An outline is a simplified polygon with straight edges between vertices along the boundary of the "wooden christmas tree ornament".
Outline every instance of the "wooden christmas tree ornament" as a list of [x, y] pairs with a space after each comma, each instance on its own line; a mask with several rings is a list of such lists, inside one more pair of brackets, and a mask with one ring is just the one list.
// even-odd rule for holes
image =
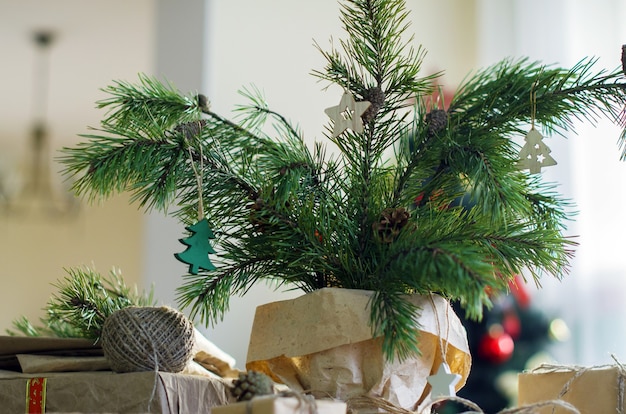
[[522, 170], [527, 169], [533, 174], [540, 173], [542, 167], [552, 166], [558, 163], [549, 155], [551, 151], [549, 147], [543, 142], [543, 137], [541, 133], [535, 129], [536, 110], [537, 106], [536, 101], [536, 91], [538, 80], [533, 85], [530, 92], [531, 128], [525, 137], [525, 143], [521, 149], [519, 155], [518, 168]]
[[522, 148], [519, 155], [520, 159], [518, 163], [520, 169], [529, 169], [531, 174], [535, 174], [540, 173], [542, 167], [552, 166], [557, 164], [556, 160], [549, 155], [551, 151], [549, 147], [543, 142], [543, 136], [533, 127], [527, 134], [525, 138], [525, 144]]
[[178, 240], [189, 247], [183, 252], [174, 254], [178, 260], [189, 265], [189, 273], [197, 275], [200, 269], [208, 271], [215, 270], [215, 267], [210, 260], [208, 256], [209, 253], [216, 253], [210, 244], [209, 240], [214, 238], [206, 217], [193, 225], [185, 228], [193, 234], [186, 238]]
[[[192, 233], [189, 237], [178, 240], [189, 247], [183, 252], [174, 254], [175, 258], [184, 263], [189, 264], [189, 273], [196, 275], [200, 269], [211, 271], [216, 269], [208, 257], [209, 253], [216, 253], [208, 240], [215, 237], [204, 214], [203, 197], [203, 190], [202, 175], [198, 171], [194, 163], [193, 156], [189, 147], [189, 158], [196, 180], [198, 195], [198, 221], [194, 224], [185, 228]], [[203, 157], [202, 148], [200, 145], [200, 171], [203, 171]], [[201, 132], [199, 128], [198, 134]]]

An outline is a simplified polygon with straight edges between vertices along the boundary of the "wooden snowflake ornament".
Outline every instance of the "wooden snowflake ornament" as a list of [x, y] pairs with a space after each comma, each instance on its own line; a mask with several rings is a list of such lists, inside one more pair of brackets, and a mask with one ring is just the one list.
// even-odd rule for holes
[[432, 375], [427, 378], [428, 383], [431, 385], [431, 398], [435, 399], [439, 397], [451, 397], [456, 395], [455, 385], [461, 380], [461, 375], [452, 373], [447, 363], [443, 362], [440, 366], [436, 374]]
[[325, 109], [325, 113], [334, 121], [334, 125], [332, 133], [332, 137], [334, 138], [338, 136], [348, 128], [358, 133], [363, 132], [363, 123], [361, 117], [371, 104], [370, 102], [364, 101], [356, 102], [352, 94], [348, 92], [344, 92], [339, 105]]
[[522, 147], [519, 155], [520, 159], [518, 165], [520, 169], [529, 169], [531, 174], [535, 174], [540, 173], [542, 167], [552, 166], [558, 163], [549, 155], [551, 151], [549, 147], [543, 142], [543, 137], [533, 126], [525, 138], [526, 144]]

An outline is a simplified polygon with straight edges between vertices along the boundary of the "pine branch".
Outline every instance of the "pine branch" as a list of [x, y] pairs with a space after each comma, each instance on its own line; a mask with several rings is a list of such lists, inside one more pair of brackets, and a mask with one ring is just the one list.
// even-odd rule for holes
[[419, 310], [410, 302], [406, 298], [401, 287], [396, 286], [396, 288], [379, 291], [375, 291], [371, 305], [371, 319], [375, 328], [373, 333], [376, 337], [381, 336], [383, 341], [382, 346], [383, 352], [387, 359], [392, 360], [396, 358], [403, 360], [411, 356], [420, 354], [419, 341], [415, 324], [416, 316]]
[[451, 123], [463, 128], [479, 128], [478, 131], [498, 131], [501, 135], [523, 132], [520, 127], [531, 122], [531, 93], [534, 93], [536, 102], [536, 122], [549, 130], [566, 131], [573, 129], [572, 119], [583, 119], [594, 124], [599, 114], [606, 116], [614, 122], [619, 118], [626, 95], [624, 76], [619, 69], [608, 74], [603, 70], [593, 72], [597, 59], [585, 59], [570, 69], [552, 68], [524, 59], [518, 61], [505, 60], [476, 74], [463, 85], [453, 99], [450, 106], [450, 115], [456, 119]]
[[238, 92], [252, 103], [248, 105], [239, 105], [236, 110], [241, 114], [243, 118], [241, 122], [244, 127], [254, 130], [260, 128], [267, 123], [267, 116], [270, 116], [278, 121], [279, 125], [276, 129], [278, 132], [285, 131], [290, 138], [302, 141], [301, 135], [295, 127], [282, 115], [270, 109], [266, 101], [259, 90], [255, 88], [252, 90], [245, 88]]
[[[139, 293], [136, 289], [132, 290], [124, 282], [119, 271], [113, 270], [109, 273], [109, 277], [104, 277], [92, 269], [86, 267], [65, 269], [68, 275], [54, 285], [58, 290], [51, 298], [45, 307], [46, 315], [41, 321], [43, 325], [36, 327], [25, 317], [15, 320], [13, 325], [23, 335], [34, 336], [79, 337], [98, 340], [106, 318], [117, 310], [130, 306], [154, 306], [153, 292]], [[9, 331], [9, 334], [16, 335], [15, 331]]]
[[162, 136], [161, 132], [172, 128], [180, 123], [197, 120], [202, 109], [198, 97], [193, 98], [184, 96], [173, 85], [164, 83], [143, 74], [139, 74], [139, 85], [121, 81], [116, 82], [102, 90], [111, 97], [97, 102], [97, 108], [109, 110], [102, 123], [106, 126], [115, 126], [124, 131], [155, 131], [154, 136], [158, 139]]

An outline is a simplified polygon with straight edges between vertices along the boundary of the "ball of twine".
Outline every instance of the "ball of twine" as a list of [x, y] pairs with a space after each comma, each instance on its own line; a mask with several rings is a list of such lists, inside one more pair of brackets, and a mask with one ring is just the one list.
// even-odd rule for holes
[[120, 373], [124, 372], [151, 371], [181, 372], [186, 366], [191, 358], [194, 345], [194, 328], [190, 320], [183, 313], [168, 307], [128, 307], [115, 312], [106, 319], [101, 334], [101, 345], [105, 356], [109, 362], [113, 371]]

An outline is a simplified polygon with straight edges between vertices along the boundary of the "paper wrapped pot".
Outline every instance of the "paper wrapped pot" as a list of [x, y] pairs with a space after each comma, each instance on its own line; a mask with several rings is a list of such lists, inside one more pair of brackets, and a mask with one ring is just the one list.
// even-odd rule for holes
[[382, 352], [382, 338], [372, 338], [369, 301], [373, 293], [369, 291], [334, 288], [324, 288], [294, 299], [270, 303], [257, 308], [253, 325], [247, 358], [246, 369], [263, 372], [294, 390], [320, 392], [342, 400], [365, 395], [384, 399], [401, 408], [414, 411], [430, 392], [427, 376], [434, 374], [443, 360], [441, 349], [443, 344], [445, 358], [453, 373], [460, 374], [462, 378], [456, 385], [457, 391], [464, 385], [470, 370], [471, 360], [465, 329], [447, 301], [438, 296], [411, 296], [410, 300], [422, 310], [418, 316], [420, 356], [411, 357], [401, 362], [397, 360], [387, 361]]

